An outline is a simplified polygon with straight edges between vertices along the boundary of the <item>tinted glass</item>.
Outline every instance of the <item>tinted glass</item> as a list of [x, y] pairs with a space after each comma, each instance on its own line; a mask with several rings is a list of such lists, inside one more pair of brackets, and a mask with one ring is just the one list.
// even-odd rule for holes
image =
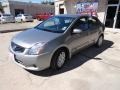
[[3, 14], [3, 16], [12, 16], [9, 14]]
[[97, 20], [91, 17], [88, 19], [89, 25], [90, 29], [91, 28], [96, 26], [97, 24]]
[[17, 17], [21, 17], [23, 15], [20, 14], [18, 15], [17, 16]]
[[30, 16], [32, 15], [24, 14], [24, 16]]
[[64, 17], [57, 16], [53, 17], [45, 21], [37, 26], [35, 27], [41, 30], [50, 31], [51, 32], [62, 33], [68, 28], [75, 18], [69, 17]]
[[108, 4], [118, 4], [119, 2], [119, 0], [108, 0]]
[[84, 18], [80, 18], [75, 24], [75, 27], [73, 28], [84, 30], [82, 31], [88, 30], [88, 25], [87, 18], [86, 17], [82, 17]]

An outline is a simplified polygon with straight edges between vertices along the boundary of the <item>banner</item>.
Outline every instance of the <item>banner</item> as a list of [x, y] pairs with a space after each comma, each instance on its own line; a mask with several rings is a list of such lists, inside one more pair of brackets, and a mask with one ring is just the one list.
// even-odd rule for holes
[[80, 14], [96, 14], [97, 16], [98, 3], [98, 1], [96, 0], [93, 2], [78, 2], [76, 6], [77, 10], [77, 12], [75, 13]]

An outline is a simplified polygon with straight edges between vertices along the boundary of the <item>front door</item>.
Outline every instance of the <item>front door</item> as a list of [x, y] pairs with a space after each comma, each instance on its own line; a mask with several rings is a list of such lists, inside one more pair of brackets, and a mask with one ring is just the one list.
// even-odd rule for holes
[[71, 38], [68, 40], [70, 40], [69, 47], [73, 50], [71, 50], [73, 53], [78, 50], [88, 45], [89, 44], [88, 33], [88, 26], [87, 17], [82, 17], [77, 21], [76, 22], [72, 28], [72, 32], [73, 32], [74, 29], [78, 29], [82, 30], [82, 32], [78, 34], [72, 34], [74, 33], [71, 34]]

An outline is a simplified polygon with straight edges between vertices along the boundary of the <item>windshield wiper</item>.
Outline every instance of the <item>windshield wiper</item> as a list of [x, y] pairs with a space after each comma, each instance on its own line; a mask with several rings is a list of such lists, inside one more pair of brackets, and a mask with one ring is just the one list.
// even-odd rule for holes
[[48, 29], [36, 27], [35, 28], [40, 30], [45, 31], [56, 33], [63, 33], [63, 32], [50, 30]]
[[53, 31], [48, 29], [36, 27], [34, 28], [44, 31], [53, 32]]

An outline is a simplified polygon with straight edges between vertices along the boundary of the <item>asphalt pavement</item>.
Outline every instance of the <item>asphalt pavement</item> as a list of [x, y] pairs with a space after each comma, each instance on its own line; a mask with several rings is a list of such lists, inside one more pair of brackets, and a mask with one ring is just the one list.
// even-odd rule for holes
[[0, 33], [6, 33], [11, 32], [22, 31], [27, 29], [32, 28], [40, 23], [42, 21], [34, 20], [34, 22], [30, 22], [18, 23], [10, 23], [0, 24]]
[[61, 70], [57, 71], [53, 71], [50, 69], [38, 72], [33, 72], [27, 71], [13, 63], [13, 62], [10, 56], [9, 57], [9, 53], [8, 46], [9, 48], [11, 38], [15, 35], [19, 33], [20, 32], [8, 33], [0, 34], [0, 90], [120, 90], [120, 33], [116, 32], [107, 32], [109, 31], [105, 32], [105, 40], [103, 46], [100, 48], [96, 48], [93, 46], [86, 49], [77, 54], [78, 55], [73, 56], [71, 60], [67, 62], [63, 68]]

